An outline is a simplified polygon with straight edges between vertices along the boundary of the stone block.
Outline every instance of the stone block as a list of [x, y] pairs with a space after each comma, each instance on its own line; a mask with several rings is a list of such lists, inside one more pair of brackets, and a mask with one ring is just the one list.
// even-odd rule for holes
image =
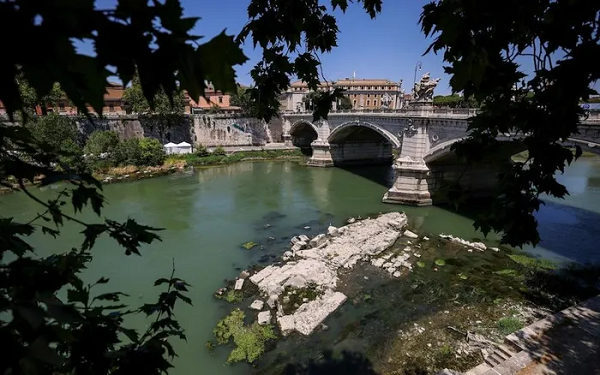
[[242, 290], [244, 283], [245, 279], [237, 279], [235, 283], [234, 290]]
[[269, 311], [263, 311], [258, 314], [258, 318], [257, 320], [259, 325], [265, 325], [270, 323], [271, 321], [271, 312]]
[[324, 234], [320, 234], [316, 236], [309, 242], [310, 247], [318, 247], [324, 244], [327, 240], [326, 235]]
[[263, 306], [264, 306], [264, 302], [262, 300], [258, 299], [254, 301], [250, 306], [251, 309], [258, 310], [258, 311], [262, 310]]

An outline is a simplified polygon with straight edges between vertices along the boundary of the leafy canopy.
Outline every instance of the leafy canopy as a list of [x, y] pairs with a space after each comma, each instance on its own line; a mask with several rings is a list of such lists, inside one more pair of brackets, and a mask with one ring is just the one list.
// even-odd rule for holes
[[[582, 153], [579, 147], [575, 155], [559, 143], [576, 133], [582, 111], [579, 103], [595, 93], [589, 85], [600, 78], [600, 65], [596, 63], [600, 52], [600, 2], [585, 0], [553, 1], [529, 0], [489, 1], [443, 0], [425, 5], [420, 21], [425, 34], [435, 38], [428, 51], [441, 52], [447, 65], [444, 70], [452, 76], [450, 84], [454, 92], [463, 92], [466, 97], [473, 97], [482, 104], [480, 113], [469, 121], [470, 137], [453, 147], [457, 153], [471, 161], [476, 161], [495, 152], [499, 146], [497, 135], [510, 133], [527, 147], [529, 157], [526, 163], [514, 163], [499, 175], [496, 198], [485, 213], [476, 220], [475, 226], [486, 233], [492, 230], [503, 232], [503, 241], [512, 245], [536, 244], [540, 241], [534, 212], [540, 208], [542, 193], [561, 198], [568, 194], [567, 189], [555, 179], [556, 172], [563, 172], [565, 167]], [[530, 61], [534, 71], [527, 75], [522, 63], [526, 60]]]
[[180, 90], [176, 90], [169, 94], [168, 96], [162, 88], [154, 95], [152, 107], [145, 96], [138, 76], [136, 75], [133, 79], [131, 85], [125, 89], [123, 99], [131, 112], [138, 114], [153, 114], [164, 115], [183, 114], [185, 109], [185, 98], [184, 93]]
[[116, 132], [108, 130], [96, 130], [91, 134], [87, 140], [83, 151], [87, 154], [100, 155], [104, 153], [109, 153], [113, 151], [120, 141], [118, 136]]

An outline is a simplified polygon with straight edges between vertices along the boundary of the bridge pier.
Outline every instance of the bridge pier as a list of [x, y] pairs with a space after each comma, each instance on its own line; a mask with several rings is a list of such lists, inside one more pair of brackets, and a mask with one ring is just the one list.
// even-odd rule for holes
[[[401, 151], [393, 166], [396, 174], [396, 178], [394, 184], [383, 197], [383, 202], [387, 203], [426, 206], [432, 205], [431, 193], [434, 183], [434, 177], [424, 160], [424, 157], [429, 149], [428, 124], [426, 119], [411, 119], [408, 120], [408, 125], [402, 132], [402, 142]], [[424, 118], [429, 108], [423, 105], [419, 110]]]
[[316, 140], [311, 143], [312, 150], [313, 152], [311, 157], [307, 163], [308, 166], [321, 167], [333, 167], [334, 163], [332, 155], [332, 147], [334, 150], [338, 146], [325, 141]]

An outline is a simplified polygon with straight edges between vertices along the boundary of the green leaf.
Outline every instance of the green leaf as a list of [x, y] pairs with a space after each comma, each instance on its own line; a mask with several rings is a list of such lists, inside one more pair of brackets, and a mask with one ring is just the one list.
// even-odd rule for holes
[[210, 40], [210, 41], [199, 46], [196, 52], [197, 58], [201, 61], [205, 79], [213, 84], [216, 90], [232, 93], [236, 92], [237, 86], [235, 79], [235, 71], [232, 66], [245, 63], [248, 59], [244, 54], [241, 49], [234, 41], [233, 37], [226, 35], [224, 30], [218, 35]]

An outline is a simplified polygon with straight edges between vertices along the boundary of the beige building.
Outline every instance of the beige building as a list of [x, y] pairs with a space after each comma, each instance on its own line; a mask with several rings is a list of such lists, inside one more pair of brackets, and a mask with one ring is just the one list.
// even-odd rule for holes
[[[333, 83], [321, 82], [319, 89], [324, 90], [332, 88], [340, 88], [344, 90], [344, 95], [350, 99], [354, 110], [397, 109], [401, 108], [404, 101], [404, 97], [401, 86], [403, 81], [395, 82], [384, 79], [361, 79], [347, 78]], [[281, 103], [283, 111], [294, 112], [302, 112], [307, 110], [304, 101], [305, 96], [309, 93], [308, 85], [301, 81], [296, 81], [291, 84], [289, 89], [283, 94]]]
[[378, 109], [397, 109], [401, 108], [403, 100], [402, 87], [401, 89], [402, 81], [396, 82], [384, 79], [361, 79], [347, 78], [336, 82], [334, 87], [343, 89], [345, 94], [350, 100], [355, 110], [365, 109], [369, 110]]

